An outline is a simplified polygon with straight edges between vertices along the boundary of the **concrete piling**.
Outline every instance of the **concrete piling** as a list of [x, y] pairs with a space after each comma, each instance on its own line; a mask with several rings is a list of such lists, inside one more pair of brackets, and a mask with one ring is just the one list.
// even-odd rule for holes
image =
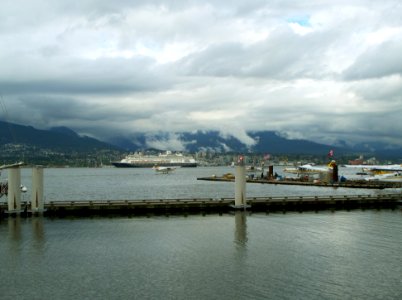
[[17, 213], [21, 212], [21, 172], [19, 167], [8, 168], [8, 213]]
[[235, 171], [235, 207], [237, 208], [241, 208], [246, 207], [246, 173], [245, 168], [244, 161], [243, 157], [240, 157]]

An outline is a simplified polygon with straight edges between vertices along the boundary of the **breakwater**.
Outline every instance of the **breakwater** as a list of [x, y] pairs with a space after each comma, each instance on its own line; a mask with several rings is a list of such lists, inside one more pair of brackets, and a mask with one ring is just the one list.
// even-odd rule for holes
[[[102, 215], [135, 215], [158, 214], [197, 213], [225, 213], [234, 210], [235, 198], [221, 198], [217, 199], [209, 198], [200, 198], [198, 199], [166, 199], [144, 200], [93, 200], [87, 201], [83, 200], [71, 201], [49, 201], [44, 204], [45, 211], [42, 213], [46, 216], [79, 216]], [[247, 198], [247, 211], [264, 212], [287, 211], [307, 211], [367, 208], [396, 208], [402, 204], [402, 193], [391, 193], [393, 194], [369, 195], [316, 196], [268, 197], [257, 197]], [[21, 204], [24, 209], [20, 214], [24, 216], [30, 216], [37, 213], [30, 210], [29, 203], [26, 202]], [[1, 216], [4, 217], [8, 216], [6, 203], [0, 203]]]

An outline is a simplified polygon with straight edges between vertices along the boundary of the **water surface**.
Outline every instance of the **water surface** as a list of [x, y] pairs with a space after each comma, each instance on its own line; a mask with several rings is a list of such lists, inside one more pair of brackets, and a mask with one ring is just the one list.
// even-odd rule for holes
[[402, 295], [402, 210], [369, 211], [271, 214], [250, 214], [242, 212], [224, 215], [117, 218], [59, 219], [37, 218], [24, 219], [12, 218], [0, 221], [0, 250], [1, 280], [0, 291], [3, 299], [200, 299], [399, 299]]
[[[199, 215], [97, 218], [51, 218], [41, 217], [0, 219], [0, 299], [402, 299], [402, 212], [400, 207], [395, 210], [359, 210], [330, 212], [278, 213], [271, 214], [240, 212], [220, 215], [214, 214]], [[234, 170], [229, 168], [211, 168], [179, 169], [168, 175], [156, 175], [151, 169], [45, 169], [45, 201], [56, 200], [191, 198], [202, 197], [213, 198], [234, 197], [234, 184], [203, 181], [196, 181], [197, 177], [223, 174]], [[256, 196], [354, 194], [400, 192], [400, 190], [369, 190], [247, 184], [247, 196]], [[24, 197], [29, 199], [31, 174], [29, 169], [22, 169], [22, 182], [29, 188]]]
[[[44, 169], [44, 191], [45, 201], [72, 200], [130, 200], [188, 198], [234, 198], [234, 182], [214, 182], [197, 180], [197, 178], [234, 172], [234, 168], [226, 167], [211, 167], [201, 168], [180, 168], [169, 174], [156, 174], [153, 169], [133, 168], [65, 168], [58, 169], [52, 168]], [[394, 192], [393, 189], [379, 190], [321, 187], [286, 186], [282, 185], [260, 184], [247, 184], [246, 191], [247, 197], [280, 196], [327, 195], [364, 194], [373, 194]], [[30, 200], [31, 182], [31, 169], [23, 169], [21, 182], [28, 187], [28, 192], [22, 197]], [[278, 167], [274, 170], [282, 175], [282, 168]], [[7, 178], [7, 172], [3, 172], [2, 179]], [[347, 168], [342, 172], [351, 172]], [[6, 201], [3, 197], [0, 201]]]

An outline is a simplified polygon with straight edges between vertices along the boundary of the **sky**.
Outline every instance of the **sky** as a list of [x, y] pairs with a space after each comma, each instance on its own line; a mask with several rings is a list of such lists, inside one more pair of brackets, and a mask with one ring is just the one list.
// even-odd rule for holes
[[2, 104], [0, 119], [41, 129], [66, 126], [81, 134], [105, 140], [115, 136], [130, 136], [136, 133], [166, 132], [177, 143], [177, 132], [203, 130], [218, 130], [224, 135], [230, 135], [249, 145], [254, 143], [247, 131], [275, 131], [288, 138], [300, 138], [328, 144], [344, 141], [349, 144], [371, 141], [402, 145], [402, 2], [398, 0], [340, 0], [336, 1], [318, 0], [229, 0], [210, 1], [192, 0], [161, 1], [99, 0], [2, 0], [0, 12], [0, 92]]

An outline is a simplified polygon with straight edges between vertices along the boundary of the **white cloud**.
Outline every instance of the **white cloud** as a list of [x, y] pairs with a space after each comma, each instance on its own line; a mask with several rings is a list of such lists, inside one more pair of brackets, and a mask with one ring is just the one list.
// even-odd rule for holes
[[151, 135], [148, 135], [147, 139], [146, 140], [146, 147], [151, 148], [163, 150], [167, 149], [173, 151], [185, 151], [187, 143], [185, 143], [181, 140], [179, 134], [169, 133], [163, 137]]
[[[382, 139], [388, 142], [401, 143], [402, 123], [397, 120], [402, 104], [401, 94], [402, 4], [398, 0], [376, 1], [363, 0], [317, 1], [198, 1], [128, 1], [83, 0], [79, 2], [40, 0], [17, 0], [4, 3], [0, 12], [0, 90], [9, 112], [9, 120], [43, 128], [62, 125], [97, 136], [161, 131], [173, 132], [214, 129], [234, 137], [249, 146], [256, 142], [247, 135], [247, 130], [273, 130], [323, 142], [342, 138], [351, 141], [365, 138]], [[162, 141], [150, 140], [151, 145], [182, 147], [177, 136], [173, 135]]]

